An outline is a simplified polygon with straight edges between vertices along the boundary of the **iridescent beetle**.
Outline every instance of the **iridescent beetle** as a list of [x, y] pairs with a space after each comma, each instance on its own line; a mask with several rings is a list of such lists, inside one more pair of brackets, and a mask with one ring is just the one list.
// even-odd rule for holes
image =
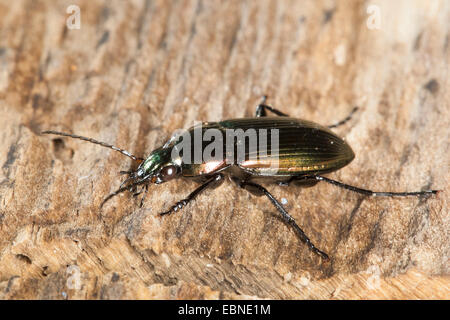
[[[184, 198], [159, 215], [166, 215], [180, 210], [204, 190], [223, 181], [226, 174], [242, 188], [249, 190], [252, 194], [267, 196], [286, 222], [294, 228], [301, 240], [305, 242], [312, 251], [324, 259], [329, 260], [328, 255], [316, 247], [274, 196], [255, 180], [275, 182], [281, 185], [288, 185], [293, 182], [312, 186], [321, 180], [344, 189], [369, 196], [395, 197], [418, 196], [428, 194], [436, 194], [438, 190], [429, 190], [413, 192], [377, 192], [352, 186], [324, 177], [323, 174], [335, 171], [345, 166], [353, 160], [355, 155], [350, 146], [330, 130], [347, 122], [358, 108], [353, 109], [349, 116], [336, 124], [325, 127], [312, 122], [293, 118], [265, 104], [266, 96], [256, 108], [256, 117], [225, 120], [218, 122], [204, 122], [201, 130], [215, 129], [224, 132], [228, 129], [243, 130], [253, 129], [258, 130], [277, 130], [278, 138], [278, 150], [275, 172], [273, 168], [274, 158], [271, 153], [260, 154], [255, 158], [250, 158], [250, 152], [246, 151], [245, 158], [238, 162], [235, 156], [232, 160], [186, 163], [179, 157], [173, 157], [173, 150], [178, 144], [177, 136], [172, 137], [165, 145], [156, 149], [145, 159], [137, 157], [127, 151], [106, 143], [82, 136], [54, 131], [44, 131], [43, 134], [54, 134], [83, 140], [115, 150], [136, 161], [141, 161], [136, 170], [120, 172], [129, 176], [117, 190], [106, 197], [100, 206], [113, 197], [125, 191], [130, 191], [135, 196], [146, 190], [140, 204], [142, 206], [150, 183], [159, 184], [181, 177], [199, 180], [202, 184]], [[194, 126], [186, 131], [191, 138], [195, 139]], [[267, 117], [267, 111], [272, 112], [277, 117]], [[267, 139], [270, 148], [273, 139]]]

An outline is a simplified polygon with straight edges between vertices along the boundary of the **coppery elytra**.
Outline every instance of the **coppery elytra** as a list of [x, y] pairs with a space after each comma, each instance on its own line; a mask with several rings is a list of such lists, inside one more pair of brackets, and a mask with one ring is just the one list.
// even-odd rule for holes
[[[214, 129], [224, 133], [228, 129], [248, 129], [265, 130], [276, 129], [279, 138], [275, 172], [273, 170], [274, 158], [272, 153], [250, 159], [247, 148], [244, 161], [237, 162], [235, 158], [230, 161], [202, 161], [198, 163], [186, 163], [180, 158], [174, 158], [172, 152], [179, 141], [175, 136], [161, 147], [156, 149], [145, 159], [133, 155], [129, 152], [109, 144], [85, 137], [56, 131], [44, 131], [43, 134], [51, 134], [80, 139], [112, 149], [136, 161], [140, 161], [136, 170], [120, 171], [128, 176], [116, 191], [107, 196], [101, 204], [101, 208], [111, 198], [125, 191], [130, 191], [134, 197], [145, 191], [140, 203], [142, 207], [149, 184], [160, 184], [181, 177], [198, 180], [201, 184], [184, 199], [176, 203], [166, 211], [160, 213], [161, 216], [179, 211], [208, 187], [216, 186], [223, 181], [226, 175], [239, 186], [258, 196], [266, 196], [276, 208], [285, 222], [291, 226], [300, 238], [316, 254], [328, 261], [328, 255], [315, 246], [279, 201], [264, 187], [258, 181], [274, 182], [285, 186], [294, 182], [310, 186], [323, 181], [344, 189], [368, 196], [385, 197], [395, 197], [418, 196], [429, 194], [436, 194], [438, 190], [430, 190], [410, 192], [377, 192], [352, 186], [323, 176], [322, 174], [333, 172], [349, 164], [354, 158], [354, 153], [349, 145], [330, 130], [344, 124], [350, 120], [357, 108], [353, 109], [349, 116], [333, 125], [323, 126], [308, 121], [292, 118], [266, 104], [266, 96], [257, 107], [255, 117], [225, 120], [218, 122], [204, 122], [202, 130]], [[186, 131], [194, 140], [194, 126]], [[267, 111], [272, 112], [276, 117], [267, 117]]]

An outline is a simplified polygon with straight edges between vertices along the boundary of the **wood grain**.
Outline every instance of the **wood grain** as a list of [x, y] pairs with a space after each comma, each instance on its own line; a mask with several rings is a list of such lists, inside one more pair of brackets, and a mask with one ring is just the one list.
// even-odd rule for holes
[[[1, 299], [260, 299], [449, 299], [449, 156], [450, 126], [449, 61], [450, 2], [444, 1], [222, 1], [79, 1], [81, 29], [67, 28], [69, 1], [0, 1], [0, 287]], [[191, 126], [196, 121], [212, 121], [253, 115], [262, 94], [267, 94], [271, 105], [291, 115], [328, 125], [344, 118], [356, 104], [361, 109], [349, 123], [335, 131], [351, 145], [357, 156], [352, 163], [329, 177], [372, 190], [409, 191], [432, 188], [443, 190], [438, 196], [425, 199], [385, 199], [365, 198], [323, 183], [307, 189], [266, 186], [278, 199], [286, 198], [286, 208], [315, 243], [332, 257], [331, 263], [325, 263], [307, 249], [277, 215], [266, 198], [256, 198], [228, 181], [214, 190], [207, 191], [180, 213], [161, 218], [157, 214], [188, 194], [197, 184], [181, 180], [151, 187], [143, 209], [129, 193], [115, 198], [99, 211], [101, 200], [119, 186], [122, 178], [117, 172], [136, 167], [132, 161], [113, 151], [80, 141], [40, 135], [41, 130], [60, 130], [99, 139], [126, 149], [142, 157], [166, 141], [174, 130]]]

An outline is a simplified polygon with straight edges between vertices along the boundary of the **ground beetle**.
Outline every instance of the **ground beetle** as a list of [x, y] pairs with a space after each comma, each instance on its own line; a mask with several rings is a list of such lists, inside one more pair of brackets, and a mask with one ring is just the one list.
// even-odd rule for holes
[[[217, 186], [227, 174], [239, 187], [247, 189], [253, 194], [267, 196], [280, 213], [285, 222], [292, 226], [299, 236], [309, 247], [312, 251], [324, 259], [329, 260], [328, 255], [315, 246], [284, 208], [282, 204], [265, 188], [258, 181], [275, 182], [281, 185], [288, 185], [293, 182], [309, 186], [321, 181], [358, 193], [369, 196], [399, 197], [429, 194], [436, 194], [438, 190], [430, 190], [414, 192], [376, 192], [352, 186], [325, 177], [321, 174], [333, 172], [345, 166], [353, 160], [355, 155], [350, 146], [330, 130], [347, 122], [358, 108], [355, 107], [347, 118], [333, 125], [325, 127], [309, 121], [292, 118], [266, 104], [266, 96], [257, 107], [255, 118], [232, 119], [218, 122], [203, 122], [201, 128], [201, 134], [212, 129], [224, 134], [227, 129], [240, 130], [258, 130], [270, 133], [265, 139], [271, 149], [275, 143], [272, 137], [277, 134], [277, 154], [275, 171], [273, 167], [275, 152], [259, 154], [251, 158], [250, 143], [246, 138], [233, 140], [233, 151], [243, 142], [245, 153], [240, 162], [235, 153], [230, 159], [223, 156], [219, 161], [204, 160], [186, 163], [181, 156], [175, 157], [173, 152], [181, 140], [180, 135], [175, 135], [163, 146], [155, 150], [145, 159], [137, 157], [125, 150], [90, 138], [56, 131], [44, 131], [43, 134], [54, 134], [83, 140], [115, 150], [140, 163], [136, 170], [120, 171], [128, 177], [117, 190], [105, 198], [101, 205], [116, 195], [128, 190], [135, 196], [146, 190], [139, 205], [142, 205], [150, 183], [159, 184], [180, 177], [196, 179], [202, 184], [184, 199], [178, 202], [160, 215], [170, 214], [181, 209], [208, 187]], [[185, 131], [191, 139], [195, 139], [195, 129], [197, 125]], [[267, 117], [267, 111], [272, 112], [276, 117]], [[202, 138], [201, 151], [207, 146]], [[196, 145], [193, 140], [191, 146]]]

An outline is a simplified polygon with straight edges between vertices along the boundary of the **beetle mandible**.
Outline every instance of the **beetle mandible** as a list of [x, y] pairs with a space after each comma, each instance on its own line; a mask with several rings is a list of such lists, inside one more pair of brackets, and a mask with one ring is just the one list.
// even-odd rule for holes
[[[225, 176], [229, 176], [238, 186], [247, 190], [253, 194], [267, 197], [281, 215], [284, 221], [292, 227], [300, 238], [316, 254], [328, 261], [330, 256], [317, 248], [282, 205], [259, 181], [275, 182], [281, 185], [288, 185], [294, 182], [301, 184], [310, 185], [323, 181], [344, 189], [368, 196], [393, 197], [418, 196], [428, 194], [436, 194], [439, 190], [430, 190], [411, 192], [377, 192], [360, 188], [328, 178], [322, 175], [337, 170], [349, 164], [356, 156], [348, 144], [330, 130], [346, 123], [351, 118], [357, 107], [344, 119], [333, 125], [323, 126], [309, 121], [293, 118], [266, 104], [267, 97], [265, 96], [257, 107], [255, 117], [251, 118], [230, 119], [218, 122], [204, 122], [201, 127], [202, 134], [211, 129], [224, 134], [228, 130], [251, 130], [271, 132], [270, 137], [277, 135], [276, 143], [266, 136], [266, 142], [271, 149], [276, 144], [276, 153], [259, 153], [253, 158], [249, 139], [232, 140], [233, 151], [239, 144], [244, 146], [244, 156], [239, 160], [236, 154], [232, 154], [231, 158], [222, 156], [218, 161], [201, 159], [197, 162], [185, 161], [183, 157], [174, 155], [174, 151], [181, 142], [187, 139], [195, 140], [197, 126], [189, 128], [181, 139], [179, 135], [173, 136], [167, 143], [151, 152], [147, 158], [136, 157], [127, 151], [106, 143], [82, 136], [55, 131], [44, 131], [43, 134], [51, 134], [80, 139], [112, 149], [140, 163], [136, 170], [124, 171], [120, 173], [128, 175], [117, 190], [106, 197], [101, 204], [101, 208], [110, 198], [129, 190], [135, 196], [145, 191], [140, 203], [142, 207], [150, 183], [159, 184], [181, 177], [198, 180], [201, 184], [184, 199], [180, 200], [164, 212], [160, 213], [161, 216], [179, 211], [203, 191], [222, 182]], [[274, 117], [267, 117], [267, 111], [273, 112]], [[191, 147], [196, 145], [196, 141], [188, 141]], [[201, 151], [206, 147], [202, 138]], [[226, 142], [222, 140], [222, 147]]]

